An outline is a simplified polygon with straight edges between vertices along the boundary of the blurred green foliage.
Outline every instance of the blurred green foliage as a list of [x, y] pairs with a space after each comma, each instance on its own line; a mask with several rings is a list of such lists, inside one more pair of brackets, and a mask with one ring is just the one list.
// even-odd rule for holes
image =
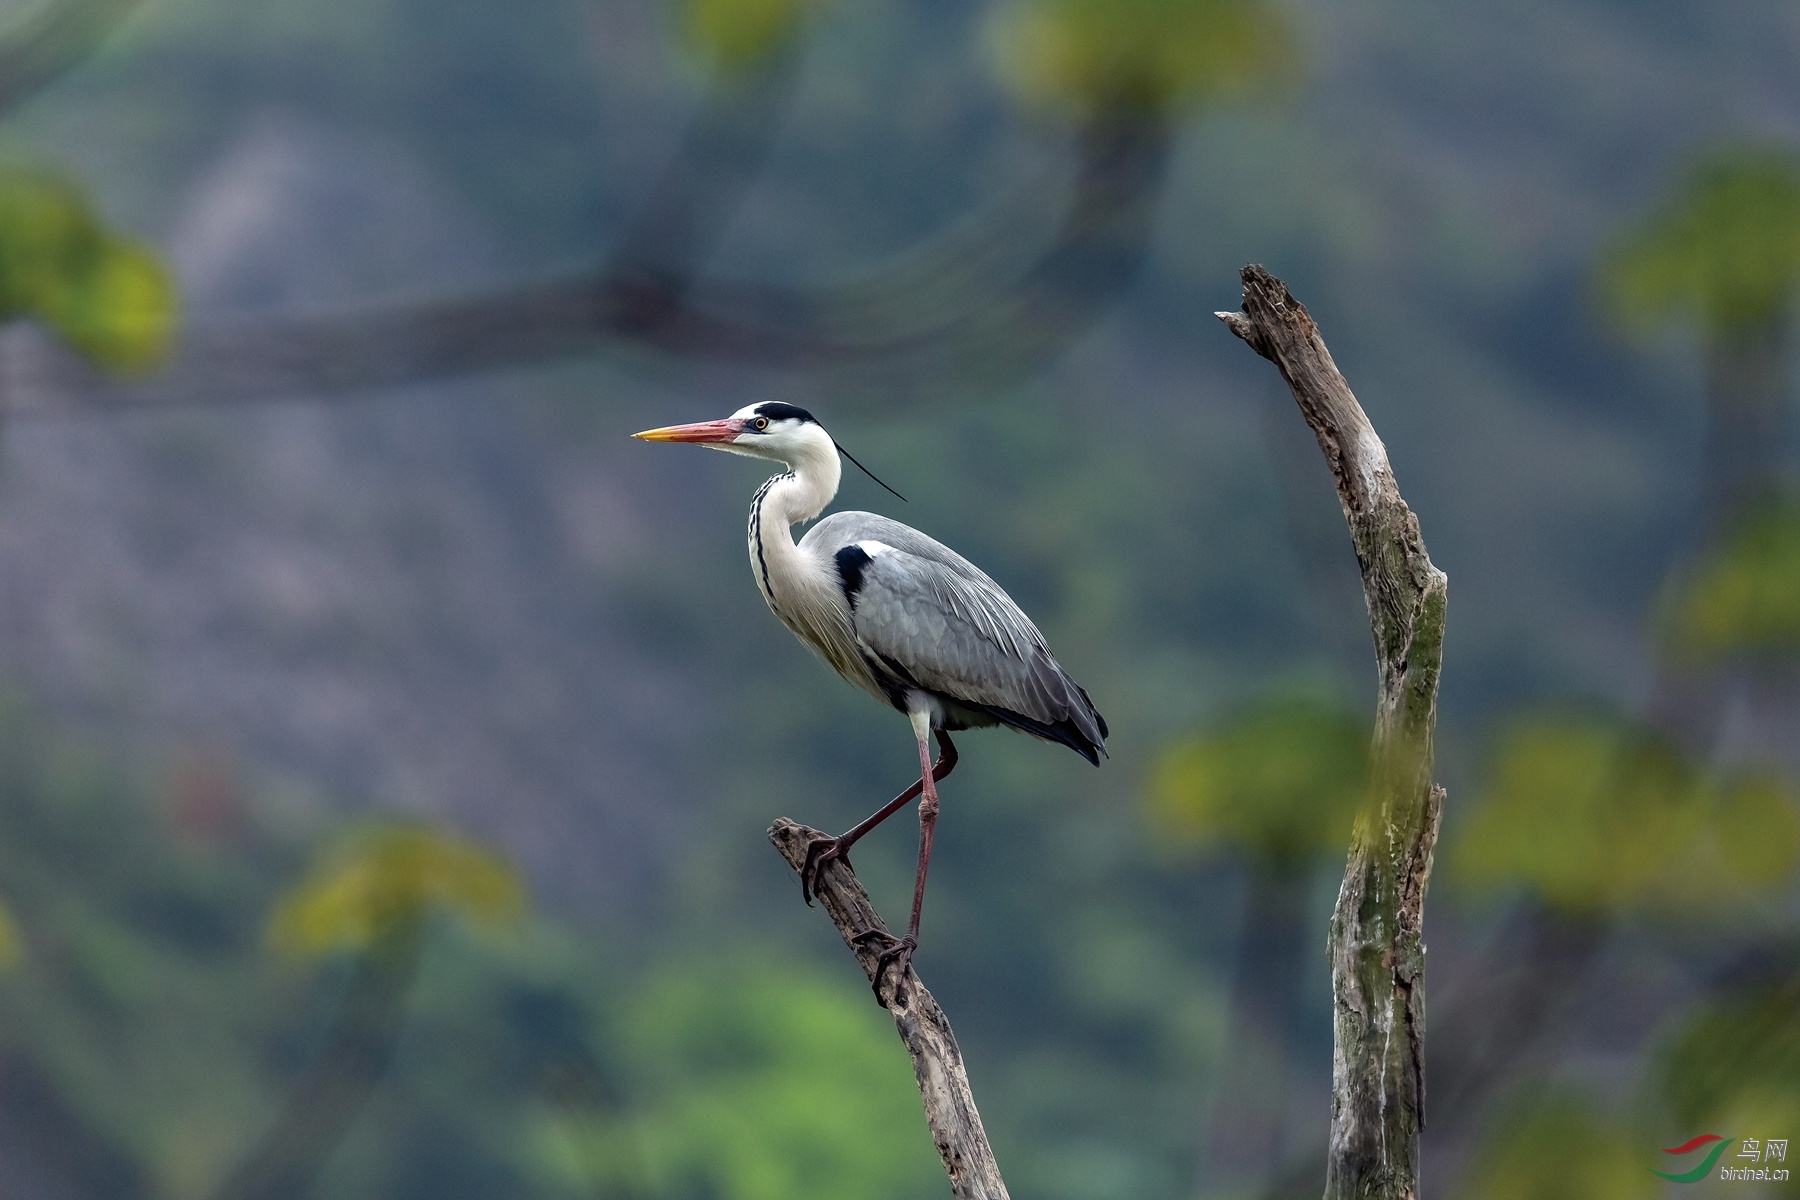
[[80, 193], [66, 182], [42, 173], [9, 166], [0, 168], [0, 318], [39, 319], [90, 360], [114, 370], [142, 369], [155, 363], [166, 350], [174, 328], [176, 308], [173, 285], [154, 253], [144, 244], [113, 233], [101, 225]]
[[1800, 856], [1800, 819], [1790, 787], [1775, 775], [1747, 770], [1716, 777], [1699, 770], [1671, 741], [1630, 722], [1580, 714], [1539, 714], [1519, 721], [1499, 739], [1486, 785], [1475, 808], [1456, 830], [1448, 865], [1453, 879], [1476, 887], [1524, 884], [1564, 913], [1587, 917], [1640, 909], [1695, 913], [1765, 897], [1790, 880]]
[[680, 0], [680, 25], [686, 41], [707, 63], [731, 73], [751, 69], [797, 38], [810, 14], [820, 7], [821, 0]]
[[1602, 261], [1599, 283], [1608, 307], [1631, 327], [1648, 327], [1680, 312], [1698, 318], [1710, 337], [1721, 340], [1789, 315], [1800, 287], [1800, 158], [1787, 149], [1748, 148], [1717, 154], [1696, 165], [1675, 195], [1609, 252]]
[[58, 732], [15, 697], [0, 694], [0, 877], [21, 923], [32, 929], [34, 953], [0, 977], [0, 1073], [45, 1081], [24, 1112], [81, 1136], [44, 1139], [30, 1165], [54, 1178], [107, 1178], [102, 1195], [207, 1196], [263, 1137], [328, 1035], [355, 966], [344, 960], [303, 976], [271, 968], [265, 937], [302, 952], [364, 947], [442, 907], [466, 917], [435, 930], [408, 995], [397, 1057], [378, 1083], [385, 1102], [364, 1108], [310, 1185], [314, 1194], [448, 1200], [493, 1196], [647, 1195], [745, 1200], [803, 1195], [911, 1198], [943, 1186], [903, 1049], [857, 980], [764, 955], [711, 962], [700, 948], [659, 970], [607, 976], [597, 935], [519, 919], [504, 939], [471, 936], [472, 928], [517, 918], [523, 906], [517, 879], [489, 850], [420, 825], [365, 826], [324, 839], [330, 816], [288, 797], [276, 808], [209, 778], [204, 803], [189, 802], [157, 772]]
[[1224, 844], [1279, 864], [1294, 865], [1320, 854], [1342, 854], [1348, 845], [1352, 821], [1368, 793], [1370, 725], [1346, 707], [1318, 697], [1297, 695], [1273, 698], [1209, 732], [1188, 737], [1163, 754], [1152, 776], [1145, 807], [1153, 828], [1166, 845], [1189, 850]]
[[0, 970], [11, 966], [19, 960], [23, 953], [23, 940], [14, 919], [4, 905], [0, 905]]
[[[1167, 1029], [1179, 1027], [1190, 1043], [1209, 1045], [1218, 1023], [1204, 1006], [1207, 987], [1216, 986], [1216, 950], [1194, 913], [1214, 910], [1208, 872], [1183, 872], [1178, 903], [1154, 905], [1145, 897], [1142, 849], [1098, 816], [1130, 770], [1103, 772], [1065, 783], [1066, 767], [1035, 746], [1020, 752], [985, 742], [966, 768], [984, 785], [959, 818], [987, 837], [950, 838], [933, 902], [968, 914], [999, 909], [998, 934], [977, 921], [936, 920], [933, 939], [945, 971], [983, 1001], [955, 1010], [971, 1047], [986, 1046], [995, 1065], [980, 1082], [993, 1119], [1012, 1122], [1019, 1170], [1045, 1176], [1037, 1195], [1177, 1196], [1177, 1186], [1143, 1187], [1127, 1167], [1186, 1161], [1188, 1127], [1196, 1104], [1181, 1089], [1206, 1076], [1194, 1057], [1171, 1053]], [[38, 990], [6, 992], [10, 1044], [54, 1062], [57, 1084], [84, 1116], [110, 1130], [134, 1123], [155, 1128], [121, 1134], [146, 1161], [182, 1164], [157, 1171], [169, 1195], [198, 1195], [214, 1164], [248, 1135], [242, 1115], [268, 1107], [288, 1067], [304, 1057], [309, 1015], [326, 1011], [331, 996], [328, 971], [298, 994], [291, 974], [258, 975], [260, 918], [310, 854], [318, 829], [298, 836], [255, 829], [233, 851], [248, 868], [241, 871], [183, 843], [156, 824], [154, 798], [129, 778], [112, 780], [81, 752], [54, 766], [53, 836], [5, 818], [0, 881], [33, 937], [34, 958], [7, 981]], [[358, 4], [316, 6], [185, 6], [175, 15], [191, 24], [186, 42], [133, 68], [151, 83], [136, 92], [121, 86], [85, 113], [104, 138], [121, 138], [114, 130], [165, 123], [180, 134], [141, 138], [143, 160], [186, 187], [200, 155], [225, 146], [244, 112], [257, 105], [296, 108], [343, 128], [379, 130], [405, 146], [425, 149], [431, 165], [496, 218], [499, 236], [550, 247], [563, 258], [586, 252], [596, 231], [595, 208], [622, 194], [649, 156], [600, 135], [590, 124], [594, 68], [588, 42], [565, 17], [569, 5], [496, 7], [462, 3]], [[1039, 596], [1086, 596], [1087, 609], [1058, 615], [1057, 643], [1071, 665], [1113, 676], [1106, 707], [1128, 703], [1121, 729], [1153, 730], [1266, 672], [1271, 661], [1294, 662], [1282, 587], [1253, 555], [1269, 543], [1262, 450], [1234, 433], [1232, 406], [1150, 408], [1159, 392], [1187, 396], [1192, 364], [1132, 354], [1145, 373], [1142, 403], [1158, 421], [1175, 411], [1205, 414], [1147, 442], [1137, 421], [1101, 428], [1079, 419], [1091, 404], [1092, 377], [1082, 376], [1058, 390], [1020, 387], [1016, 398], [982, 396], [980, 413], [1066, 419], [1020, 421], [1002, 449], [1016, 464], [1014, 487], [945, 488], [938, 512], [942, 527], [992, 539], [989, 554], [958, 541], [980, 561], [1036, 581]], [[371, 1115], [369, 1133], [321, 1195], [515, 1195], [501, 1169], [510, 1135], [543, 1106], [531, 1090], [544, 1059], [590, 1039], [600, 1050], [629, 1040], [580, 1025], [581, 1005], [631, 997], [640, 985], [630, 977], [605, 977], [574, 998], [557, 974], [611, 933], [602, 926], [528, 964], [497, 963], [456, 940], [429, 955], [406, 1045], [419, 1050], [396, 1068], [394, 1103]], [[1380, 165], [1386, 154], [1352, 155], [1358, 169], [1337, 174], [1313, 170], [1318, 143], [1275, 125], [1208, 135], [1201, 184], [1181, 197], [1201, 215], [1170, 234], [1176, 253], [1159, 267], [1173, 279], [1220, 278], [1241, 260], [1224, 260], [1225, 248], [1249, 240], [1296, 259], [1341, 293], [1361, 296], [1377, 260], [1381, 276], [1408, 282], [1386, 298], [1414, 299], [1422, 277], [1429, 295], [1466, 295], [1472, 281], [1439, 262], [1424, 274], [1417, 260], [1439, 244], [1419, 236], [1413, 207], [1388, 203], [1395, 178]], [[1159, 111], [1183, 99], [1207, 101], [1249, 81], [1257, 55], [1231, 52], [1232, 38], [1253, 40], [1282, 30], [1241, 19], [1250, 7], [1200, 2], [1030, 3], [1020, 0], [994, 29], [1013, 84], [1036, 100], [1081, 112], [1132, 105]], [[807, 67], [839, 86], [827, 105], [830, 161], [848, 176], [874, 159], [891, 160], [918, 194], [942, 205], [948, 171], [867, 135], [858, 101], [948, 155], [988, 141], [962, 131], [956, 81], [935, 76], [904, 91], [848, 87], [882, 71], [913, 76], [919, 64], [905, 55], [865, 53]], [[1350, 773], [1305, 767], [1316, 747], [1309, 740], [1271, 738], [1275, 767], [1304, 777], [1286, 789], [1237, 778], [1267, 768], [1270, 754], [1249, 759], [1250, 767], [1198, 768], [1202, 781], [1184, 794], [1195, 811], [1157, 814], [1158, 827], [1172, 843], [1196, 846], [1231, 838], [1254, 846], [1297, 847], [1313, 832], [1296, 789], [1322, 797]], [[1464, 411], [1417, 403], [1435, 421], [1480, 414], [1480, 454], [1494, 462], [1518, 460], [1535, 445], [1519, 430], [1551, 425], [1544, 415], [1582, 399], [1576, 385], [1521, 388], [1488, 337], [1502, 324], [1467, 319], [1456, 304], [1366, 303], [1345, 308], [1352, 313], [1404, 312], [1428, 325], [1458, 365], [1457, 388], [1434, 391], [1479, 398]], [[732, 780], [751, 792], [766, 778], [770, 793], [824, 795], [855, 776], [838, 749], [863, 729], [835, 699], [822, 701], [803, 762], [792, 737], [734, 739], [728, 761]], [[1594, 143], [1568, 133], [1585, 127], [1616, 130], [1617, 78], [1585, 66], [1567, 72], [1580, 88], [1554, 82], [1529, 97], [1534, 122], [1540, 104], [1557, 108], [1562, 171], [1545, 173], [1544, 220], [1591, 214], [1592, 195], [1568, 184], [1596, 160]], [[1381, 75], [1384, 104], [1396, 86], [1427, 89], [1435, 71], [1455, 79], [1457, 97], [1489, 76], [1468, 66], [1492, 67], [1496, 81], [1519, 50], [1485, 39], [1475, 63], [1459, 61], [1444, 40], [1463, 18], [1423, 21], [1410, 5], [1358, 12], [1410, 76]], [[714, 61], [752, 65], [789, 37], [799, 4], [785, 0], [695, 1], [681, 10], [695, 44]], [[754, 1072], [717, 1069], [706, 1079], [689, 1080], [690, 1099], [660, 1093], [642, 1127], [660, 1178], [690, 1173], [701, 1191], [738, 1162], [756, 1165], [753, 1155], [705, 1157], [679, 1115], [714, 1111], [698, 1099], [709, 1087], [749, 1089]], [[1510, 213], [1506, 192], [1465, 173], [1472, 143], [1458, 134], [1508, 128], [1508, 105], [1479, 104], [1473, 123], [1450, 109], [1433, 114], [1447, 136], [1416, 140], [1437, 146], [1415, 176], [1452, 187], [1458, 180]], [[753, 706], [792, 722], [796, 696], [834, 696], [806, 663], [788, 681], [747, 649], [772, 645], [731, 627], [711, 648], [729, 647], [739, 672], [718, 685], [722, 701], [744, 694], [743, 677], [784, 704]], [[1557, 261], [1519, 250], [1519, 239], [1483, 202], [1467, 204], [1418, 187], [1419, 198], [1473, 228], [1470, 238], [1508, 266], [1481, 268], [1504, 279], [1553, 279]], [[706, 844], [709, 886], [731, 911], [731, 929], [708, 928], [717, 943], [766, 918], [786, 924], [796, 918], [788, 888], [766, 909], [744, 901], [758, 875], [716, 844]], [[897, 424], [887, 438], [920, 438], [920, 459], [953, 480], [957, 453], [993, 459], [991, 440], [968, 435], [979, 416]], [[1567, 493], [1551, 489], [1559, 529], [1580, 528], [1562, 519], [1567, 499], [1591, 509], [1597, 496], [1621, 511], [1641, 499], [1653, 518], [1662, 502], [1618, 485], [1625, 452], [1567, 473]], [[1610, 562], [1593, 547], [1616, 548], [1616, 525], [1578, 540], [1569, 556], [1469, 555], [1471, 573], [1485, 562], [1541, 580], [1573, 560]], [[1580, 675], [1554, 640], [1530, 645], [1508, 686], [1528, 687]], [[1495, 635], [1492, 617], [1470, 621], [1467, 661], [1514, 667], [1513, 627]], [[857, 221], [873, 204], [842, 204], [846, 219], [821, 202], [815, 238], [829, 244], [857, 244]], [[741, 552], [719, 556], [718, 580], [705, 573], [688, 596], [728, 594], [741, 585]], [[1553, 811], [1541, 820], [1529, 812], [1506, 835], [1515, 846], [1557, 838], [1565, 814]], [[1508, 313], [1537, 312], [1543, 296], [1534, 286], [1505, 296], [1491, 277], [1473, 284]], [[721, 1015], [698, 1004], [682, 1027], [706, 1040], [716, 1019], [730, 1023], [734, 989], [720, 984]], [[758, 868], [766, 868], [766, 851], [747, 824], [718, 838]], [[907, 1091], [886, 1136], [919, 1137], [916, 1099]], [[624, 37], [599, 73], [628, 78], [628, 56], [641, 50]], [[1405, 396], [1434, 394], [1429, 375], [1402, 387], [1398, 421], [1421, 421], [1406, 415]], [[891, 1066], [904, 1063], [877, 1013], [867, 1012]], [[1532, 512], [1494, 504], [1500, 525], [1528, 528]], [[95, 121], [141, 96], [154, 99], [130, 120]], [[1465, 490], [1442, 481], [1468, 464], [1457, 459], [1440, 468], [1438, 485], [1453, 500]], [[1108, 561], [1061, 553], [1075, 534]], [[1240, 190], [1248, 178], [1270, 201], [1245, 207]], [[892, 206], [908, 218], [939, 211], [917, 201]], [[1012, 533], [1035, 526], [1043, 532], [1021, 552]], [[1096, 932], [1084, 940], [1067, 936], [1074, 920], [1090, 921]], [[878, 873], [883, 851], [871, 846], [860, 864]], [[167, 1062], [146, 1044], [154, 1032], [167, 1039]], [[1753, 834], [1759, 823], [1753, 803], [1737, 807]], [[1222, 795], [1237, 795], [1226, 816], [1209, 811]], [[1628, 22], [1634, 38], [1653, 21], [1634, 12]], [[453, 1164], [474, 1162], [466, 1178], [487, 1184], [458, 1183]], [[1348, 89], [1342, 114], [1367, 114]], [[56, 956], [36, 962], [39, 930]], [[1778, 863], [1785, 853], [1779, 836], [1764, 845]], [[722, 1037], [705, 1043], [738, 1054], [738, 1043]], [[168, 111], [171, 94], [183, 96], [190, 112]], [[942, 1191], [934, 1168], [920, 1195]], [[47, 869], [14, 875], [13, 859]], [[87, 1057], [77, 1043], [118, 1048]], [[663, 1033], [678, 1058], [684, 1034]], [[93, 1115], [106, 1105], [121, 1121], [110, 1124]], [[717, 615], [692, 600], [687, 617]], [[1130, 739], [1121, 739], [1119, 767], [1129, 764]], [[929, 58], [933, 71], [956, 56], [942, 52]], [[634, 1017], [616, 1027], [632, 1034], [645, 1026]], [[627, 110], [620, 124], [639, 129], [636, 110]], [[1065, 982], [1085, 979], [1098, 1000]], [[1337, 853], [1342, 833], [1319, 835]], [[1309, 1061], [1328, 1062], [1329, 1049], [1316, 1047]], [[1096, 1164], [1084, 1173], [1066, 1169], [1070, 1161]], [[992, 520], [952, 521], [985, 510]], [[617, 178], [595, 165], [616, 159]], [[622, 1044], [617, 1053], [630, 1060], [639, 1048]], [[637, 1077], [656, 1076], [657, 1067], [639, 1065]], [[220, 1113], [198, 1111], [216, 1095]], [[1302, 135], [1320, 136], [1320, 127], [1300, 125]], [[1234, 569], [1233, 561], [1252, 562], [1258, 571]], [[1055, 480], [1051, 488], [1031, 483], [1039, 475]], [[642, 990], [656, 996], [666, 976]], [[594, 1194], [570, 1181], [568, 1194]], [[834, 947], [829, 970], [844, 968]], [[1270, 796], [1268, 830], [1259, 820]], [[1604, 850], [1592, 860], [1608, 872]], [[893, 857], [906, 867], [909, 846]], [[1382, 217], [1397, 212], [1391, 233]]]
[[1013, 0], [997, 14], [991, 35], [1003, 76], [1023, 98], [1084, 114], [1123, 111], [1154, 116], [1180, 103], [1197, 103], [1232, 95], [1291, 66], [1294, 54], [1293, 39], [1277, 11], [1263, 0]]
[[1766, 503], [1741, 517], [1694, 566], [1672, 577], [1661, 602], [1661, 632], [1666, 646], [1681, 658], [1707, 660], [1743, 658], [1755, 661], [1774, 655], [1789, 656], [1800, 650], [1800, 504], [1787, 499]]
[[270, 941], [285, 952], [306, 958], [344, 948], [362, 950], [399, 928], [413, 925], [434, 908], [453, 912], [477, 924], [490, 926], [517, 919], [524, 907], [522, 886], [511, 866], [488, 849], [424, 823], [392, 823], [356, 831], [285, 898], [270, 921]]
[[704, 1195], [726, 1200], [786, 1200], [798, 1196], [851, 1196], [864, 1200], [900, 1200], [942, 1189], [941, 1170], [922, 1120], [917, 1090], [889, 1020], [850, 979], [797, 964], [776, 967], [765, 959], [734, 956], [729, 962], [695, 964], [691, 959], [651, 976], [625, 1012], [614, 1034], [642, 1104], [621, 1123], [600, 1122], [581, 1132], [582, 1154], [607, 1185], [662, 1196]]
[[257, 1035], [294, 1014], [280, 988], [257, 969], [259, 917], [271, 899], [267, 882], [291, 870], [289, 849], [271, 838], [230, 844], [191, 837], [163, 805], [157, 777], [47, 723], [14, 692], [0, 692], [0, 880], [20, 925], [31, 931], [33, 953], [0, 978], [0, 1067], [12, 1078], [40, 1079], [47, 1094], [30, 1105], [30, 1119], [85, 1131], [79, 1145], [44, 1138], [32, 1148], [59, 1167], [58, 1155], [79, 1156], [76, 1174], [97, 1169], [120, 1186], [139, 1174], [167, 1196], [195, 1196], [218, 1174], [273, 1081]]
[[[0, 691], [0, 879], [19, 924], [31, 931], [32, 953], [0, 977], [0, 1072], [10, 1083], [7, 1119], [43, 1133], [6, 1143], [10, 1165], [32, 1177], [71, 1182], [71, 1195], [202, 1197], [259, 1141], [308, 1062], [352, 972], [346, 962], [302, 975], [275, 969], [265, 951], [264, 920], [326, 829], [330, 813], [295, 795], [270, 805], [236, 784], [195, 809], [162, 771], [59, 730], [13, 693]], [[535, 1082], [552, 1065], [588, 1050], [555, 1030], [582, 1023], [581, 978], [588, 949], [525, 931], [504, 946], [475, 943], [449, 922], [426, 956], [409, 1010], [401, 1060], [381, 1085], [395, 1103], [360, 1118], [367, 1142], [352, 1141], [336, 1153], [318, 1194], [419, 1195], [401, 1182], [417, 1177], [441, 1198], [467, 1195], [466, 1184], [441, 1185], [442, 1174], [516, 1195], [531, 1166], [514, 1135], [542, 1105]], [[422, 877], [454, 875], [461, 849], [420, 850], [417, 837], [347, 838], [367, 857], [436, 864], [407, 872]], [[504, 912], [506, 889], [418, 882], [396, 890], [416, 896], [476, 895], [482, 912]], [[367, 909], [351, 928], [376, 925]]]
[[1635, 1200], [1659, 1195], [1660, 1183], [1644, 1166], [1646, 1145], [1576, 1096], [1551, 1093], [1522, 1104], [1496, 1122], [1483, 1142], [1464, 1194], [1474, 1200]]
[[1656, 1074], [1662, 1096], [1678, 1128], [1730, 1127], [1741, 1134], [1761, 1136], [1760, 1131], [1782, 1135], [1800, 1125], [1800, 978], [1791, 975], [1780, 983], [1760, 983], [1733, 989], [1700, 1005], [1665, 1045], [1658, 1059]]

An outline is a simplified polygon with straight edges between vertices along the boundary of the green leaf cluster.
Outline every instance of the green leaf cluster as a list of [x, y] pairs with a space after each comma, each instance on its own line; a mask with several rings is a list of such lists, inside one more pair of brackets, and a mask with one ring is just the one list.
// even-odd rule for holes
[[1760, 1130], [1784, 1133], [1800, 1124], [1800, 980], [1792, 979], [1737, 988], [1700, 1006], [1661, 1050], [1656, 1072], [1662, 1095], [1681, 1127], [1727, 1123], [1748, 1136]]
[[1593, 916], [1640, 908], [1699, 912], [1765, 895], [1790, 879], [1800, 858], [1800, 816], [1787, 783], [1770, 773], [1745, 771], [1717, 777], [1699, 770], [1678, 748], [1654, 732], [1630, 723], [1582, 715], [1542, 714], [1517, 722], [1500, 740], [1486, 787], [1470, 817], [1458, 828], [1448, 861], [1453, 879], [1476, 887], [1524, 884], [1565, 913]]
[[1320, 853], [1341, 853], [1347, 845], [1352, 822], [1368, 791], [1370, 730], [1368, 723], [1342, 706], [1313, 696], [1277, 697], [1207, 733], [1188, 738], [1164, 753], [1152, 776], [1146, 805], [1150, 821], [1166, 845], [1190, 849], [1226, 844], [1277, 863], [1299, 863]]
[[735, 958], [730, 963], [674, 966], [653, 975], [624, 1013], [614, 1040], [629, 1058], [640, 1102], [623, 1123], [597, 1123], [580, 1135], [593, 1171], [612, 1189], [634, 1189], [638, 1194], [715, 1196], [722, 1200], [786, 1200], [798, 1196], [853, 1196], [863, 1200], [903, 1200], [942, 1188], [941, 1172], [920, 1119], [916, 1087], [887, 1020], [850, 981], [806, 967]]
[[281, 950], [304, 958], [343, 949], [363, 950], [395, 931], [415, 925], [430, 910], [443, 909], [485, 926], [515, 919], [524, 908], [522, 885], [510, 865], [485, 847], [423, 823], [377, 825], [356, 834], [310, 874], [281, 902], [270, 922], [270, 940]]
[[176, 310], [173, 285], [157, 258], [145, 245], [103, 228], [77, 189], [56, 178], [15, 167], [0, 167], [0, 319], [39, 319], [90, 360], [109, 368], [128, 371], [153, 365], [165, 351], [173, 332]]
[[1602, 261], [1599, 286], [1610, 308], [1630, 326], [1651, 326], [1681, 312], [1698, 318], [1711, 338], [1722, 340], [1784, 318], [1791, 312], [1800, 284], [1800, 158], [1785, 150], [1752, 148], [1718, 154], [1696, 165], [1677, 193], [1637, 229], [1620, 241]]
[[1800, 650], [1800, 504], [1784, 499], [1748, 512], [1697, 564], [1673, 577], [1661, 605], [1664, 643], [1675, 653], [1689, 659], [1711, 660], [1793, 654]]
[[1294, 54], [1291, 33], [1271, 6], [1261, 0], [1013, 0], [997, 15], [991, 35], [1003, 76], [1016, 92], [1031, 101], [1084, 114], [1125, 111], [1154, 116], [1179, 103], [1201, 102], [1232, 95], [1290, 66]]
[[811, 13], [819, 7], [819, 0], [681, 0], [679, 19], [683, 35], [690, 47], [708, 64], [729, 73], [750, 70], [797, 37]]

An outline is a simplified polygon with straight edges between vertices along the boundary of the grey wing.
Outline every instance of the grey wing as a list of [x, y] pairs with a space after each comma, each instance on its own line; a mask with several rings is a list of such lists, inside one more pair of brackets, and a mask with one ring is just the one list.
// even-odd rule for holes
[[1107, 726], [1084, 692], [1055, 659], [1038, 629], [996, 582], [949, 548], [898, 522], [864, 513], [839, 513], [819, 524], [804, 540], [834, 554], [852, 611], [851, 621], [857, 639], [894, 675], [993, 719], [1067, 745], [1093, 761], [1103, 752]]

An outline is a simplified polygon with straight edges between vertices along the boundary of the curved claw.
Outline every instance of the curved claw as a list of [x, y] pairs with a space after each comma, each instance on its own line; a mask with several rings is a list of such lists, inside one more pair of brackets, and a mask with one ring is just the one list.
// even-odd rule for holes
[[808, 846], [806, 857], [799, 873], [802, 886], [803, 899], [808, 906], [812, 906], [814, 897], [818, 895], [818, 887], [823, 868], [835, 859], [843, 861], [846, 866], [850, 865], [847, 852], [843, 847], [841, 838], [820, 838]]
[[878, 1003], [887, 1008], [892, 1007], [883, 996], [881, 987], [890, 966], [898, 965], [899, 975], [895, 982], [893, 1003], [904, 1002], [904, 976], [918, 943], [913, 936], [897, 938], [885, 931], [872, 929], [857, 935], [850, 940], [858, 945], [877, 941], [885, 943], [877, 956], [876, 966], [871, 983], [872, 990]]

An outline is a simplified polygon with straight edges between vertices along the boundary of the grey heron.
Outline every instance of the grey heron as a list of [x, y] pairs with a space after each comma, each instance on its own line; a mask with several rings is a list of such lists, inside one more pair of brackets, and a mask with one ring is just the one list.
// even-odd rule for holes
[[[958, 762], [949, 732], [1001, 724], [1069, 747], [1097, 766], [1109, 729], [1083, 689], [1057, 662], [1035, 624], [989, 576], [948, 547], [900, 522], [869, 512], [841, 511], [819, 521], [796, 544], [789, 527], [816, 519], [837, 493], [841, 476], [840, 447], [809, 412], [790, 403], [766, 402], [745, 407], [726, 419], [648, 430], [632, 436], [653, 441], [688, 442], [786, 465], [756, 491], [750, 508], [748, 542], [752, 573], [764, 600], [778, 619], [847, 680], [908, 717], [919, 749], [920, 780], [849, 831], [815, 844], [801, 873], [803, 894], [810, 904], [822, 868], [835, 857], [845, 860], [856, 841], [914, 798], [920, 798], [920, 843], [911, 916], [905, 937], [866, 935], [882, 944], [875, 975], [876, 997], [889, 964], [904, 969], [917, 945], [923, 897], [939, 803], [936, 785]], [[930, 740], [935, 733], [940, 757], [931, 761]]]

